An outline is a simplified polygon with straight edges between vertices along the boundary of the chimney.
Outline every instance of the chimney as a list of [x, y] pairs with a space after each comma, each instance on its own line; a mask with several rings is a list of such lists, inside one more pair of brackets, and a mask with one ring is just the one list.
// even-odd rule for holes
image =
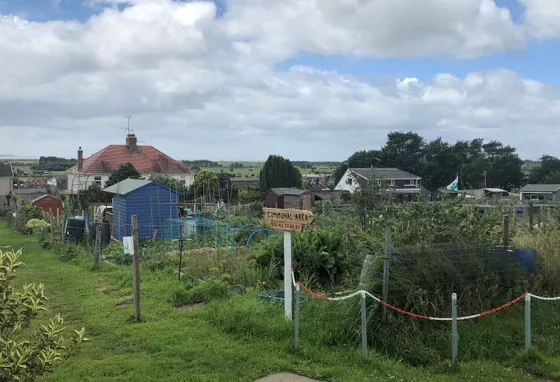
[[81, 146], [80, 146], [77, 153], [78, 155], [78, 171], [81, 171], [83, 168], [83, 151]]
[[129, 133], [126, 138], [126, 145], [129, 149], [131, 151], [136, 151], [137, 149], [137, 139], [134, 133]]

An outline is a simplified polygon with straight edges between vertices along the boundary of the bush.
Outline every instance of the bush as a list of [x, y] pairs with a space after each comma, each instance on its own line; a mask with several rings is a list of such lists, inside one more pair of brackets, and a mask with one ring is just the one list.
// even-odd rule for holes
[[39, 312], [46, 310], [47, 299], [42, 285], [26, 285], [19, 291], [14, 288], [13, 283], [17, 269], [24, 264], [17, 261], [21, 252], [0, 252], [0, 322], [2, 322], [2, 337], [0, 343], [0, 357], [2, 364], [0, 371], [0, 381], [34, 381], [38, 377], [52, 370], [56, 364], [72, 355], [80, 346], [82, 342], [87, 341], [84, 328], [74, 331], [69, 346], [59, 334], [65, 329], [63, 319], [58, 315], [44, 326], [30, 336], [26, 330]]
[[[306, 230], [301, 233], [292, 235], [292, 248], [293, 264], [297, 279], [307, 280], [308, 284], [312, 285], [331, 286], [335, 283], [340, 281], [349, 269], [350, 265], [347, 258], [340, 252], [341, 244], [341, 239], [338, 233], [320, 229], [315, 230]], [[282, 238], [276, 237], [272, 237], [265, 242], [254, 257], [257, 263], [264, 267], [270, 267], [272, 263], [283, 264], [284, 250]], [[275, 276], [279, 279], [283, 277], [283, 270], [279, 267]]]
[[192, 283], [188, 283], [182, 288], [178, 289], [173, 293], [172, 300], [173, 305], [177, 307], [197, 303], [208, 302], [217, 299], [226, 298], [231, 295], [231, 290], [226, 282], [216, 278], [211, 278], [201, 282], [194, 287]]

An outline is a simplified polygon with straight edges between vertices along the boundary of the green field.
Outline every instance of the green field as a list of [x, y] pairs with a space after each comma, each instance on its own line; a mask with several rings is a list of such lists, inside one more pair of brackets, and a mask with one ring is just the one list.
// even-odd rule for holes
[[41, 247], [36, 237], [15, 235], [0, 219], [0, 246], [7, 245], [24, 249], [23, 260], [26, 265], [19, 274], [18, 283], [44, 283], [50, 302], [49, 313], [39, 317], [42, 322], [50, 315], [60, 312], [70, 327], [85, 327], [91, 342], [85, 343], [80, 353], [57, 368], [54, 374], [43, 377], [40, 381], [253, 381], [258, 378], [279, 371], [289, 371], [327, 381], [531, 381], [536, 379], [513, 367], [514, 361], [502, 364], [491, 362], [465, 362], [453, 373], [444, 364], [434, 369], [411, 368], [370, 351], [369, 359], [363, 362], [358, 348], [343, 346], [323, 346], [307, 340], [304, 326], [300, 349], [297, 353], [292, 350], [291, 325], [284, 321], [280, 307], [255, 300], [256, 291], [249, 289], [246, 295], [236, 296], [228, 300], [218, 300], [198, 310], [176, 309], [170, 303], [172, 291], [177, 289], [180, 283], [170, 272], [142, 268], [142, 308], [144, 323], [131, 323], [131, 268], [103, 262], [99, 271], [92, 271], [90, 267], [92, 259], [87, 251], [69, 262], [62, 262], [58, 255]]

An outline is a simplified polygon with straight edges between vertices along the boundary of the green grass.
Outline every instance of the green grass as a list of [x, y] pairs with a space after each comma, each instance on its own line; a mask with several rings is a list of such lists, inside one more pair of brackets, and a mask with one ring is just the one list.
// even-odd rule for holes
[[247, 295], [214, 302], [199, 311], [180, 310], [172, 306], [172, 291], [182, 284], [167, 272], [142, 269], [142, 307], [144, 323], [129, 323], [133, 308], [116, 306], [131, 300], [131, 268], [102, 263], [100, 271], [90, 271], [91, 258], [83, 255], [72, 262], [62, 262], [55, 253], [42, 249], [36, 237], [15, 235], [0, 220], [0, 244], [24, 248], [22, 260], [26, 263], [19, 275], [18, 283], [44, 283], [50, 306], [48, 315], [41, 315], [41, 320], [60, 312], [70, 327], [85, 327], [91, 342], [84, 344], [80, 353], [57, 368], [54, 374], [42, 378], [41, 381], [251, 381], [268, 374], [280, 371], [290, 371], [327, 381], [370, 381], [374, 380], [419, 381], [528, 381], [537, 380], [512, 367], [516, 361], [521, 367], [534, 368], [542, 366], [545, 376], [553, 373], [542, 365], [544, 361], [529, 358], [511, 361], [502, 365], [495, 362], [472, 362], [461, 364], [459, 370], [452, 372], [444, 365], [434, 370], [409, 368], [400, 363], [376, 354], [371, 350], [368, 362], [361, 361], [359, 348], [339, 346], [326, 347], [316, 344], [302, 331], [300, 352], [292, 352], [292, 326], [284, 321], [280, 307], [257, 302], [254, 291], [249, 291]]

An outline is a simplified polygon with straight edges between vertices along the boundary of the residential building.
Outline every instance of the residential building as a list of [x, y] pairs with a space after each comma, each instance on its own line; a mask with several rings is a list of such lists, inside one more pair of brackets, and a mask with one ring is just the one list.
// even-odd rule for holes
[[146, 179], [152, 174], [164, 174], [179, 180], [186, 188], [194, 183], [194, 173], [189, 167], [163, 153], [154, 147], [146, 145], [138, 145], [136, 134], [127, 134], [125, 145], [110, 145], [89, 157], [84, 159], [82, 147], [78, 149], [78, 163], [68, 170], [68, 182], [67, 187], [68, 193], [86, 189], [92, 184], [96, 183], [103, 187], [109, 178], [112, 171], [117, 170], [126, 163], [131, 163]]
[[381, 168], [372, 167], [368, 168], [349, 168], [342, 177], [333, 190], [340, 191], [344, 191], [352, 193], [366, 187], [373, 180], [379, 185], [386, 185], [387, 190], [394, 192], [395, 194], [404, 196], [411, 195], [429, 194], [431, 192], [422, 186], [422, 178], [418, 176], [396, 168]]
[[520, 189], [520, 201], [535, 200], [560, 201], [560, 184], [529, 184]]
[[6, 207], [8, 202], [8, 197], [11, 193], [13, 189], [13, 180], [14, 174], [13, 169], [10, 162], [4, 161], [0, 161], [0, 208]]

